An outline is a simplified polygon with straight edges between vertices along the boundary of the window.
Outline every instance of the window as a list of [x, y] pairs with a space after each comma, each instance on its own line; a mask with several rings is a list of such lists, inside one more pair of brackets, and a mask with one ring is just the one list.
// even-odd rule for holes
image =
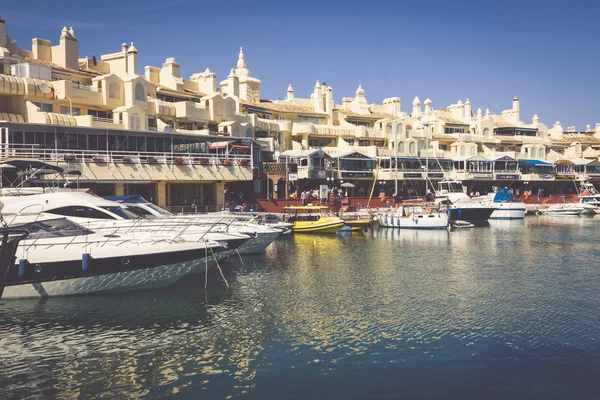
[[465, 133], [465, 128], [450, 127], [446, 127], [445, 126], [444, 131], [446, 134], [461, 133]]
[[369, 146], [371, 145], [370, 140], [359, 140], [359, 146]]
[[293, 121], [294, 123], [305, 124], [318, 124], [320, 123], [320, 119], [319, 118], [307, 117], [300, 117], [300, 116]]
[[48, 213], [60, 215], [70, 217], [74, 217], [96, 219], [117, 219], [102, 211], [88, 207], [82, 206], [68, 206], [47, 211]]
[[33, 102], [33, 104], [40, 108], [40, 111], [43, 112], [53, 112], [53, 105], [50, 103]]
[[353, 139], [344, 139], [350, 146], [354, 146], [355, 140]]
[[136, 113], [132, 113], [130, 117], [130, 129], [134, 130], [138, 130], [141, 129], [141, 121], [139, 115]]
[[110, 118], [109, 113], [107, 112], [102, 110], [88, 109], [88, 115], [99, 118]]
[[137, 83], [135, 86], [134, 93], [135, 91], [135, 100], [144, 101], [146, 100], [145, 90], [143, 85], [141, 83]]
[[120, 93], [120, 87], [118, 83], [114, 82], [113, 82], [109, 84], [108, 93], [109, 98], [118, 99], [120, 99], [121, 98]]
[[60, 108], [60, 114], [71, 115], [76, 116], [81, 114], [81, 110], [80, 107], [72, 107], [65, 105], [61, 105]]

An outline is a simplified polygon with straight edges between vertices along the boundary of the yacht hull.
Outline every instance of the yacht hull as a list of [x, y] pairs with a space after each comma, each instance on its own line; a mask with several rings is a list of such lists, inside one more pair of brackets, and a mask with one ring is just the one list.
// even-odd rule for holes
[[495, 211], [491, 215], [488, 219], [524, 219], [527, 210], [524, 204], [520, 203], [497, 203]]
[[449, 209], [449, 217], [451, 225], [455, 221], [464, 221], [472, 224], [476, 226], [484, 226], [488, 224], [488, 221], [493, 212], [497, 209], [494, 207], [460, 206], [454, 206]]
[[414, 229], [428, 229], [432, 230], [437, 229], [446, 229], [449, 223], [448, 214], [440, 212], [432, 214], [418, 213], [408, 216], [403, 216], [399, 213], [386, 213], [381, 215], [378, 219], [380, 226], [387, 228]]
[[[157, 289], [169, 286], [196, 268], [203, 268], [204, 262], [205, 248], [161, 253], [126, 256], [99, 258], [91, 258], [86, 271], [82, 267], [82, 260], [75, 260], [48, 262], [38, 262], [29, 265], [26, 272], [20, 275], [18, 265], [14, 266], [7, 277], [6, 286], [2, 299], [37, 298], [90, 294], [94, 293], [128, 291], [144, 289]], [[212, 252], [220, 252], [221, 248], [215, 248]]]

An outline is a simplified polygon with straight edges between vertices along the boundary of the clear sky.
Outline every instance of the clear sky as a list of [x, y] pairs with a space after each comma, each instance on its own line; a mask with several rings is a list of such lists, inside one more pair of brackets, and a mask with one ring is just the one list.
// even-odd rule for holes
[[309, 97], [316, 81], [324, 81], [333, 88], [335, 101], [341, 103], [341, 97], [353, 97], [358, 84], [363, 85], [368, 103], [380, 103], [385, 97], [401, 96], [403, 111], [411, 112], [413, 97], [432, 98], [434, 108], [442, 108], [461, 99], [470, 98], [474, 110], [489, 108], [496, 113], [509, 108], [514, 95], [521, 99], [521, 119], [529, 124], [534, 113], [550, 127], [558, 120], [565, 127], [574, 125], [581, 130], [600, 121], [600, 29], [598, 25], [600, 2], [592, 0], [546, 1], [513, 0], [499, 1], [436, 0], [358, 1], [299, 0], [239, 1], [151, 1], [135, 2], [114, 0], [69, 2], [61, 1], [28, 0], [3, 4], [0, 11], [7, 23], [7, 33], [23, 47], [30, 50], [32, 37], [48, 38], [56, 45], [63, 25], [73, 26], [80, 42], [80, 57], [119, 52], [121, 43], [134, 41], [139, 53], [140, 73], [146, 65], [160, 66], [167, 57], [176, 57], [186, 78], [209, 67], [221, 82], [236, 63], [239, 47], [243, 45], [248, 68], [253, 76], [262, 80], [261, 97], [267, 99], [285, 98], [288, 84], [292, 83], [297, 97]]

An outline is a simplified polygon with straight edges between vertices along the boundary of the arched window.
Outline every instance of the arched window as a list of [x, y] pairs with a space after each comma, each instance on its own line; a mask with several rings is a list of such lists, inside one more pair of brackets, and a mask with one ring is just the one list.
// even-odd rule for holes
[[406, 128], [406, 136], [404, 136], [408, 139], [409, 138], [411, 133], [412, 127], [413, 126], [409, 125]]
[[475, 156], [477, 153], [477, 148], [476, 146], [472, 146], [470, 151], [470, 155], [473, 156]]
[[489, 128], [485, 128], [483, 131], [483, 135], [484, 137], [488, 137], [490, 136], [490, 132]]
[[409, 145], [409, 153], [412, 154], [416, 154], [416, 144], [415, 142], [411, 142]]
[[135, 88], [134, 92], [135, 100], [144, 101], [146, 100], [145, 91], [144, 87], [141, 83], [137, 83], [135, 86]]
[[539, 148], [538, 151], [538, 158], [542, 160], [545, 159], [545, 150], [543, 148]]
[[530, 156], [533, 160], [534, 159], [537, 157], [537, 153], [535, 148], [531, 148], [530, 151], [531, 151]]
[[136, 113], [132, 113], [130, 116], [130, 129], [135, 130], [140, 130], [141, 128], [141, 120], [138, 114]]
[[398, 145], [398, 152], [400, 153], [404, 153], [405, 151], [405, 143], [403, 142], [399, 142]]
[[460, 156], [465, 156], [466, 151], [464, 146], [460, 146]]
[[109, 98], [118, 99], [120, 99], [120, 87], [118, 83], [114, 82], [113, 82], [109, 84], [108, 90], [108, 94]]

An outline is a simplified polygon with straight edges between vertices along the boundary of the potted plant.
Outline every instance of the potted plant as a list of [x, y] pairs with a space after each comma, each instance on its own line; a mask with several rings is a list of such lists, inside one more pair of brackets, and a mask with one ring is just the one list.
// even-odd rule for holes
[[240, 165], [244, 166], [249, 164], [249, 160], [245, 159], [242, 159], [239, 161]]
[[173, 164], [176, 165], [183, 165], [184, 163], [184, 159], [180, 157], [175, 157], [173, 160]]
[[204, 165], [208, 165], [210, 162], [211, 161], [207, 158], [201, 158], [200, 161], [201, 164]]
[[147, 157], [146, 158], [147, 163], [155, 164], [159, 162], [158, 161], [156, 157], [149, 156]]
[[64, 160], [67, 161], [77, 161], [77, 156], [73, 154], [67, 154], [64, 156]]
[[228, 166], [232, 165], [231, 164], [231, 160], [229, 159], [224, 159], [223, 161], [223, 165]]
[[123, 156], [122, 158], [122, 162], [128, 164], [132, 163], [132, 161], [131, 157], [127, 156]]

